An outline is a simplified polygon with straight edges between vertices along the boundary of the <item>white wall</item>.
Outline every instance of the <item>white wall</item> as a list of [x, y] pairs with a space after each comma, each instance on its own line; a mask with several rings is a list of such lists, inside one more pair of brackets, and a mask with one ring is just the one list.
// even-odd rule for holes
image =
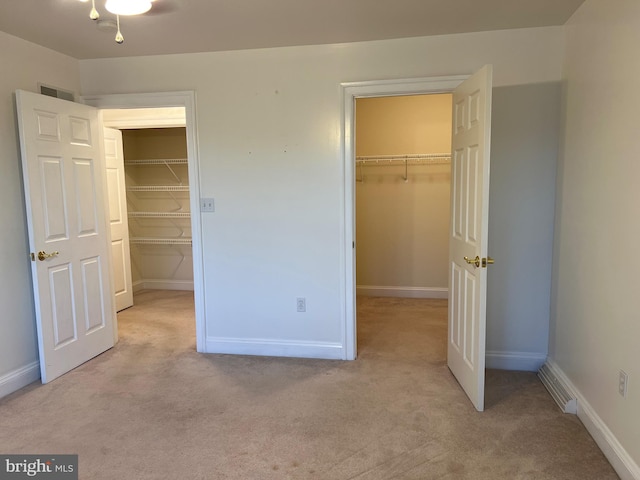
[[20, 161], [15, 113], [15, 99], [13, 93], [17, 88], [35, 92], [39, 82], [78, 92], [79, 88], [78, 62], [71, 58], [0, 32], [0, 162], [2, 169], [0, 176], [0, 223], [3, 231], [0, 252], [0, 361], [0, 396], [39, 377], [39, 371], [35, 363], [38, 359], [30, 272], [29, 249], [26, 227]]
[[[343, 165], [341, 155], [341, 82], [471, 73], [486, 63], [494, 64], [494, 79], [497, 86], [556, 81], [560, 80], [563, 50], [562, 28], [553, 27], [350, 44], [80, 61], [83, 94], [120, 93], [177, 90], [196, 90], [201, 186], [202, 195], [216, 197], [216, 213], [203, 216], [203, 236], [207, 334], [210, 348], [228, 351], [339, 355], [344, 328], [341, 255], [343, 219]], [[296, 297], [307, 297], [307, 313], [295, 313]]]
[[[635, 478], [640, 478], [640, 367], [638, 289], [640, 218], [637, 211], [640, 204], [640, 146], [638, 142], [638, 115], [640, 100], [637, 80], [640, 75], [640, 3], [635, 0], [587, 0], [567, 24], [567, 36], [564, 151], [559, 169], [553, 300], [550, 345], [550, 356], [580, 394], [579, 405], [581, 417], [599, 440], [609, 435], [609, 441], [618, 442], [635, 464]], [[627, 399], [618, 394], [618, 369], [624, 369], [630, 377]]]

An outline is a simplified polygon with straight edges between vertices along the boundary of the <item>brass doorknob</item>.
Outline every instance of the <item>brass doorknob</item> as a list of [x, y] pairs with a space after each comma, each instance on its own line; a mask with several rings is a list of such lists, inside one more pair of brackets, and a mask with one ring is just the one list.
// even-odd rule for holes
[[489, 257], [482, 259], [482, 265], [484, 269], [485, 267], [486, 269], [487, 265], [491, 265], [495, 263], [495, 261], [493, 258]]
[[38, 260], [43, 261], [49, 258], [55, 257], [55, 256], [59, 255], [59, 251], [55, 251], [51, 253], [47, 253], [44, 251], [39, 251], [37, 255]]
[[471, 259], [466, 256], [465, 255], [464, 259], [468, 265], [469, 264], [475, 265], [476, 269], [480, 267], [480, 263], [481, 261], [479, 256], [476, 256], [475, 259]]

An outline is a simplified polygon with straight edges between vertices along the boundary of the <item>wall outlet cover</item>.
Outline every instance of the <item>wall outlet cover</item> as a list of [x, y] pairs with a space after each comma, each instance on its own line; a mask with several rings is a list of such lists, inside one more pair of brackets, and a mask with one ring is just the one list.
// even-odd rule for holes
[[306, 299], [302, 297], [300, 297], [296, 299], [297, 307], [297, 312], [306, 312]]

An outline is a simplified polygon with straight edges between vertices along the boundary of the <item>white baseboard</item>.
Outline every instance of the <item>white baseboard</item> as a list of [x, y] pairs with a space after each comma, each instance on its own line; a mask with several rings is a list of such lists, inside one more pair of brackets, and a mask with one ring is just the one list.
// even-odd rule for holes
[[308, 342], [281, 340], [253, 339], [218, 337], [208, 337], [206, 341], [206, 353], [213, 353], [283, 357], [315, 358], [322, 359], [343, 359], [344, 355], [343, 348], [341, 344], [313, 342]]
[[486, 368], [504, 370], [533, 371], [537, 372], [545, 362], [546, 358], [546, 354], [542, 354], [526, 352], [487, 351], [485, 352], [485, 360]]
[[357, 295], [367, 296], [386, 297], [413, 298], [448, 299], [448, 288], [416, 287], [380, 286], [356, 286], [356, 291]]
[[185, 290], [194, 291], [194, 282], [187, 280], [167, 280], [145, 279], [133, 283], [132, 287], [134, 294], [142, 290], [152, 289], [163, 290]]
[[637, 463], [633, 460], [629, 454], [582, 394], [553, 360], [547, 359], [546, 364], [556, 377], [562, 384], [563, 387], [577, 399], [577, 415], [622, 480], [640, 480], [640, 468]]
[[37, 380], [40, 378], [40, 373], [39, 362], [34, 362], [25, 366], [12, 371], [0, 377], [0, 398], [12, 393]]

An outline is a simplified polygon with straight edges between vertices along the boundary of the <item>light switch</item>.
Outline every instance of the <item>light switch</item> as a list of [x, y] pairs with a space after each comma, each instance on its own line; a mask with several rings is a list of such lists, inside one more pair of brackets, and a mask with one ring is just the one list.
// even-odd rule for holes
[[215, 206], [214, 199], [212, 198], [201, 198], [201, 203], [200, 201], [201, 208], [201, 212], [215, 212]]

